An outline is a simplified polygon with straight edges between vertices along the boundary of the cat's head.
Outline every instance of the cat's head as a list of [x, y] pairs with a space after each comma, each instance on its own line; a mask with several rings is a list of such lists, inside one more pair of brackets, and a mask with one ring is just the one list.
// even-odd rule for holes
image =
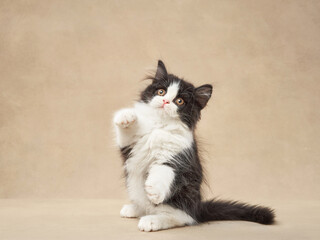
[[190, 128], [193, 129], [200, 118], [200, 112], [206, 105], [212, 94], [212, 85], [206, 84], [196, 88], [190, 83], [172, 74], [168, 74], [165, 66], [163, 62], [159, 59], [157, 70], [155, 76], [151, 77], [152, 82], [141, 94], [141, 101], [162, 112], [166, 116], [179, 119]]

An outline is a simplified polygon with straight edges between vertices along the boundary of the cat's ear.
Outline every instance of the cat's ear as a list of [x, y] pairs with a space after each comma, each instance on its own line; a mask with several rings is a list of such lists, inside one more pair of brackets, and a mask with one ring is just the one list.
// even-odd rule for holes
[[164, 64], [160, 59], [158, 62], [157, 70], [155, 76], [155, 80], [159, 80], [166, 79], [167, 77], [167, 72], [166, 68]]
[[202, 110], [205, 107], [212, 94], [212, 85], [208, 84], [205, 84], [195, 89], [195, 94], [196, 100], [199, 104]]

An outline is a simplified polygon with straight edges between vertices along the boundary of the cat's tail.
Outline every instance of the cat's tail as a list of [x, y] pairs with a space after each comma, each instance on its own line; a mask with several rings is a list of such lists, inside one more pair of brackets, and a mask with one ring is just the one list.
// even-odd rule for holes
[[255, 205], [251, 205], [234, 201], [212, 200], [206, 201], [201, 203], [199, 211], [197, 215], [197, 221], [202, 222], [218, 220], [239, 220], [255, 222], [262, 224], [270, 224], [274, 223], [275, 214], [273, 210], [269, 208]]

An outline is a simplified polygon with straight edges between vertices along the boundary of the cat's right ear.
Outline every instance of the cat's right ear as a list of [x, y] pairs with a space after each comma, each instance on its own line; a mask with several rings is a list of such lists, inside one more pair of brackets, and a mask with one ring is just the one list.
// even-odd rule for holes
[[167, 71], [166, 68], [164, 64], [160, 59], [158, 62], [157, 70], [155, 76], [155, 78], [153, 79], [157, 80], [161, 80], [166, 79], [168, 74], [167, 75]]

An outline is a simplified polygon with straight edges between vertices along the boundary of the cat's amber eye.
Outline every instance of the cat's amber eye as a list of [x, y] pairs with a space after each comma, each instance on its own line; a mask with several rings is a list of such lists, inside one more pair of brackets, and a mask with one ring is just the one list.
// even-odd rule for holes
[[177, 100], [175, 101], [177, 105], [179, 105], [180, 106], [184, 104], [184, 100], [181, 98], [177, 98], [179, 99], [175, 99]]
[[160, 96], [164, 96], [166, 93], [167, 92], [163, 89], [159, 89], [157, 92], [158, 95]]

